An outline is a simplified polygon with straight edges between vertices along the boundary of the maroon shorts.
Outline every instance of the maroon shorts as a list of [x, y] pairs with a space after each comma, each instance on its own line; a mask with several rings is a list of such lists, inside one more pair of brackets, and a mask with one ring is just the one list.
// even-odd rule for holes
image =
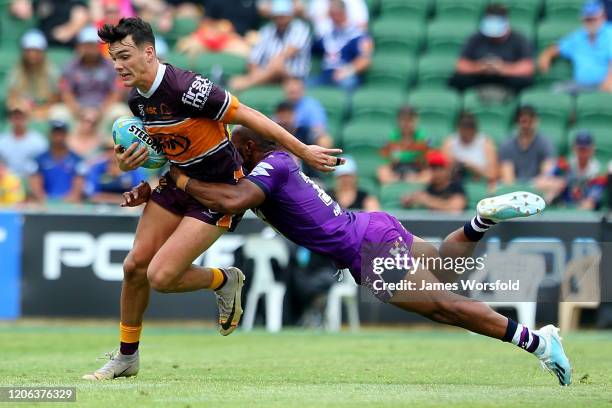
[[195, 218], [205, 223], [228, 229], [230, 232], [234, 230], [242, 218], [243, 214], [225, 214], [211, 210], [198, 201], [190, 195], [177, 187], [173, 180], [169, 177], [164, 176], [160, 180], [159, 184], [152, 193], [151, 200], [165, 209], [173, 213], [183, 217], [190, 217]]

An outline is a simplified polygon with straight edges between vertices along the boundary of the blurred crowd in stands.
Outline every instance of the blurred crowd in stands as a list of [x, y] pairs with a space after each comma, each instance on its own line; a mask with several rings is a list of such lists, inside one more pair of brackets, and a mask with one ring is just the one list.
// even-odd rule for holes
[[[3, 74], [6, 104], [0, 134], [0, 204], [100, 203], [115, 204], [122, 201], [121, 194], [142, 180], [153, 180], [160, 175], [143, 169], [123, 174], [114, 161], [110, 128], [117, 117], [131, 114], [126, 104], [127, 91], [117, 79], [105, 47], [98, 41], [97, 28], [106, 23], [117, 23], [120, 18], [139, 16], [151, 23], [156, 33], [156, 49], [162, 61], [193, 69], [192, 62], [224, 55], [246, 62], [243, 69], [232, 70], [220, 63], [202, 73], [248, 101], [247, 92], [272, 89], [279, 94], [267, 113], [305, 143], [346, 148], [349, 160], [330, 177], [320, 179], [344, 208], [418, 208], [454, 212], [471, 207], [475, 200], [492, 193], [517, 188], [539, 191], [552, 206], [591, 210], [608, 207], [608, 175], [612, 153], [612, 133], [599, 132], [603, 124], [578, 119], [581, 95], [594, 94], [609, 102], [612, 89], [612, 29], [605, 16], [612, 16], [612, 1], [588, 1], [577, 8], [573, 29], [541, 48], [531, 38], [513, 29], [512, 8], [482, 0], [473, 32], [467, 37], [442, 85], [429, 86], [414, 79], [416, 91], [441, 95], [432, 105], [449, 103], [448, 94], [461, 102], [448, 133], [441, 134], [433, 120], [423, 123], [424, 106], [410, 95], [392, 107], [392, 116], [384, 126], [367, 128], [369, 118], [357, 115], [359, 95], [365, 95], [371, 105], [385, 105], [385, 90], [410, 94], [410, 83], [379, 85], [372, 79], [377, 61], [401, 57], [400, 48], [385, 52], [379, 49], [371, 20], [384, 6], [376, 0], [193, 0], [15, 0], [3, 2], [3, 18], [23, 22], [24, 29], [15, 45], [2, 44], [2, 49], [19, 47], [17, 59]], [[523, 97], [535, 89], [549, 94], [548, 105], [569, 101], [560, 135], [549, 122], [550, 113], [543, 102]], [[513, 124], [483, 123], [482, 106], [512, 107]], [[537, 82], [551, 71], [559, 59], [570, 61], [572, 77], [552, 83]], [[331, 99], [311, 90], [332, 89], [343, 98], [340, 114], [331, 112]], [[358, 130], [367, 129], [363, 150], [356, 141]], [[353, 127], [344, 122], [353, 108]], [[502, 135], [489, 132], [496, 124]], [[431, 5], [424, 20], [435, 13]], [[398, 66], [383, 66], [380, 70], [392, 70]], [[600, 107], [609, 110], [612, 119], [612, 105]], [[365, 92], [374, 89], [371, 98]]]

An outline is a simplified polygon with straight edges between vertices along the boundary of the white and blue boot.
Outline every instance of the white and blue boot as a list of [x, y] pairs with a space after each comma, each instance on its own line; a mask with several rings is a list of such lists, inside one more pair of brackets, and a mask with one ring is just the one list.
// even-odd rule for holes
[[561, 386], [570, 386], [572, 379], [572, 367], [564, 351], [559, 334], [559, 329], [552, 325], [547, 325], [538, 330], [534, 330], [533, 333], [545, 341], [545, 349], [539, 353], [534, 353], [540, 361], [543, 368], [551, 373], [556, 375]]
[[533, 193], [522, 191], [515, 192], [501, 195], [483, 199], [478, 203], [477, 208], [478, 215], [483, 218], [496, 222], [504, 221], [516, 218], [527, 217], [540, 213], [545, 209], [546, 205], [543, 198]]

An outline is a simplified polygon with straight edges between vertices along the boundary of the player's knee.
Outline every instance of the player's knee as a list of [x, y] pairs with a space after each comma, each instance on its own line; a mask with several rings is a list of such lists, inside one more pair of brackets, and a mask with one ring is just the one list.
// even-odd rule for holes
[[147, 274], [146, 276], [149, 258], [140, 254], [138, 251], [133, 251], [128, 254], [125, 260], [123, 266], [124, 276], [124, 280], [129, 281], [135, 281], [146, 280]]
[[171, 289], [173, 283], [173, 279], [171, 275], [167, 273], [160, 269], [155, 269], [149, 268], [146, 275], [150, 286], [155, 291], [163, 293], [169, 293]]

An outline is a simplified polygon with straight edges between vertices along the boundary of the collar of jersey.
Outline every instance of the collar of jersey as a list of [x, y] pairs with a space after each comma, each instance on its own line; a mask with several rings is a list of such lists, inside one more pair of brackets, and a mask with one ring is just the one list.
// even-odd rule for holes
[[159, 63], [155, 79], [150, 89], [145, 93], [144, 93], [139, 89], [137, 88], [138, 93], [142, 96], [149, 99], [158, 88], [162, 81], [165, 73], [166, 68], [166, 64]]

